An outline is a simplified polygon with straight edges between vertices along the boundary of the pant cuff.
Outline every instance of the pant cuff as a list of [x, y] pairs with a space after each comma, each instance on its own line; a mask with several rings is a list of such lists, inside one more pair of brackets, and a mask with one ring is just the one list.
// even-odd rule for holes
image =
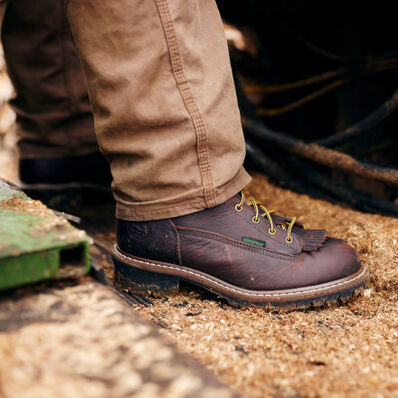
[[[123, 220], [130, 221], [146, 221], [177, 217], [203, 210], [207, 208], [202, 189], [194, 191], [191, 191], [176, 198], [172, 198], [164, 201], [149, 202], [133, 203], [129, 203], [117, 201], [116, 210], [116, 217]], [[244, 168], [242, 167], [233, 179], [224, 185], [215, 188], [215, 206], [223, 203], [236, 194], [250, 182], [251, 178]]]

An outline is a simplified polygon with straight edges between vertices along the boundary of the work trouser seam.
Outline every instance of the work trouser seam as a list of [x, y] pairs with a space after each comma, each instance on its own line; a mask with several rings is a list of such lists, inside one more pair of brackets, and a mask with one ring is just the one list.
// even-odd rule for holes
[[190, 116], [195, 131], [197, 143], [196, 144], [199, 167], [202, 180], [204, 194], [204, 198], [207, 208], [215, 205], [215, 194], [209, 159], [209, 154], [206, 127], [198, 107], [194, 99], [187, 79], [185, 75], [178, 46], [177, 39], [167, 1], [168, 0], [155, 0], [164, 32], [169, 54], [172, 72], [183, 101], [186, 108]]

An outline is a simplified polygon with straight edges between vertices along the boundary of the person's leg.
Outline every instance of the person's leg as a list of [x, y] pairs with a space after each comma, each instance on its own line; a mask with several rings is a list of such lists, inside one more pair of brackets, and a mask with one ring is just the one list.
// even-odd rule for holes
[[110, 179], [109, 166], [99, 151], [94, 131], [93, 119], [84, 77], [67, 20], [63, 0], [11, 0], [5, 10], [2, 31], [2, 41], [8, 71], [16, 91], [16, 96], [11, 102], [17, 116], [18, 129], [19, 169], [20, 179], [24, 189], [32, 196], [53, 205], [52, 196], [62, 191], [67, 201], [73, 186], [74, 194], [82, 195], [81, 189], [109, 189]]
[[117, 217], [127, 220], [149, 220], [177, 216], [220, 204], [235, 194], [249, 182], [249, 177], [242, 167], [245, 151], [241, 125], [222, 22], [214, 0], [133, 1], [127, 0], [102, 1], [98, 0], [72, 0], [67, 3], [68, 15], [87, 79], [99, 144], [109, 160], [114, 178], [113, 188], [117, 203]]
[[367, 272], [350, 246], [343, 241], [327, 237], [326, 231], [305, 230], [300, 223], [270, 213], [253, 198], [237, 192], [250, 180], [242, 166], [244, 155], [244, 142], [222, 23], [214, 0], [68, 0], [67, 6], [68, 15], [87, 79], [99, 144], [109, 159], [114, 177], [113, 188], [117, 203], [117, 244], [114, 251], [116, 284], [121, 288], [143, 293], [176, 290], [181, 279], [200, 285], [232, 301], [247, 304], [281, 304], [305, 306], [350, 297], [366, 282]]
[[62, 0], [39, 0], [35, 1], [23, 0], [11, 0], [8, 5], [4, 17], [1, 36], [8, 72], [16, 90], [16, 96], [11, 103], [17, 115], [19, 142], [19, 151], [22, 158], [51, 158], [84, 155], [98, 151], [94, 130], [92, 114], [83, 74], [66, 18]]

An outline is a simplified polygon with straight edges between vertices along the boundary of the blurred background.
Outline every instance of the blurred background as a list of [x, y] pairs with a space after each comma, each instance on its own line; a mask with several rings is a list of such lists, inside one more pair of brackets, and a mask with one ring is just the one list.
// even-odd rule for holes
[[9, 180], [17, 181], [16, 155], [15, 114], [11, 108], [8, 101], [12, 98], [14, 91], [10, 80], [7, 74], [3, 55], [3, 51], [0, 45], [0, 176]]
[[[390, 2], [366, 3], [354, 1], [319, 2], [314, 0], [298, 1], [287, 0], [275, 2], [260, 0], [217, 0], [224, 21], [247, 144], [246, 166], [267, 174], [275, 183], [295, 191], [367, 211], [398, 216], [398, 158], [397, 154], [398, 86], [398, 45], [396, 37], [394, 4]], [[14, 93], [7, 75], [2, 54], [0, 56], [0, 176], [13, 180], [17, 179], [15, 160], [15, 116], [7, 102]]]
[[[249, 165], [260, 169], [281, 184], [298, 191], [340, 202], [344, 202], [360, 209], [397, 215], [397, 175], [398, 161], [397, 109], [398, 97], [395, 92], [398, 85], [398, 47], [392, 3], [385, 2], [369, 3], [350, 1], [321, 2], [317, 1], [282, 1], [274, 2], [259, 0], [218, 0], [220, 11], [226, 23], [226, 29], [247, 141]], [[317, 152], [317, 148], [309, 148], [304, 155], [294, 147], [298, 143], [295, 139], [318, 143], [335, 151]], [[350, 156], [340, 160], [339, 152]], [[352, 165], [352, 159], [357, 159], [357, 164]], [[273, 137], [272, 132], [283, 133]], [[337, 137], [335, 132], [344, 132]]]

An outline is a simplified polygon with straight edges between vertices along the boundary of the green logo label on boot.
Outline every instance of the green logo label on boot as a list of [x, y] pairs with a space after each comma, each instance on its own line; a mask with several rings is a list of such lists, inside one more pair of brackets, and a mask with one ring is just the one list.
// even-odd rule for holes
[[266, 243], [263, 241], [256, 240], [248, 237], [242, 237], [242, 241], [246, 243], [261, 247], [265, 247]]

